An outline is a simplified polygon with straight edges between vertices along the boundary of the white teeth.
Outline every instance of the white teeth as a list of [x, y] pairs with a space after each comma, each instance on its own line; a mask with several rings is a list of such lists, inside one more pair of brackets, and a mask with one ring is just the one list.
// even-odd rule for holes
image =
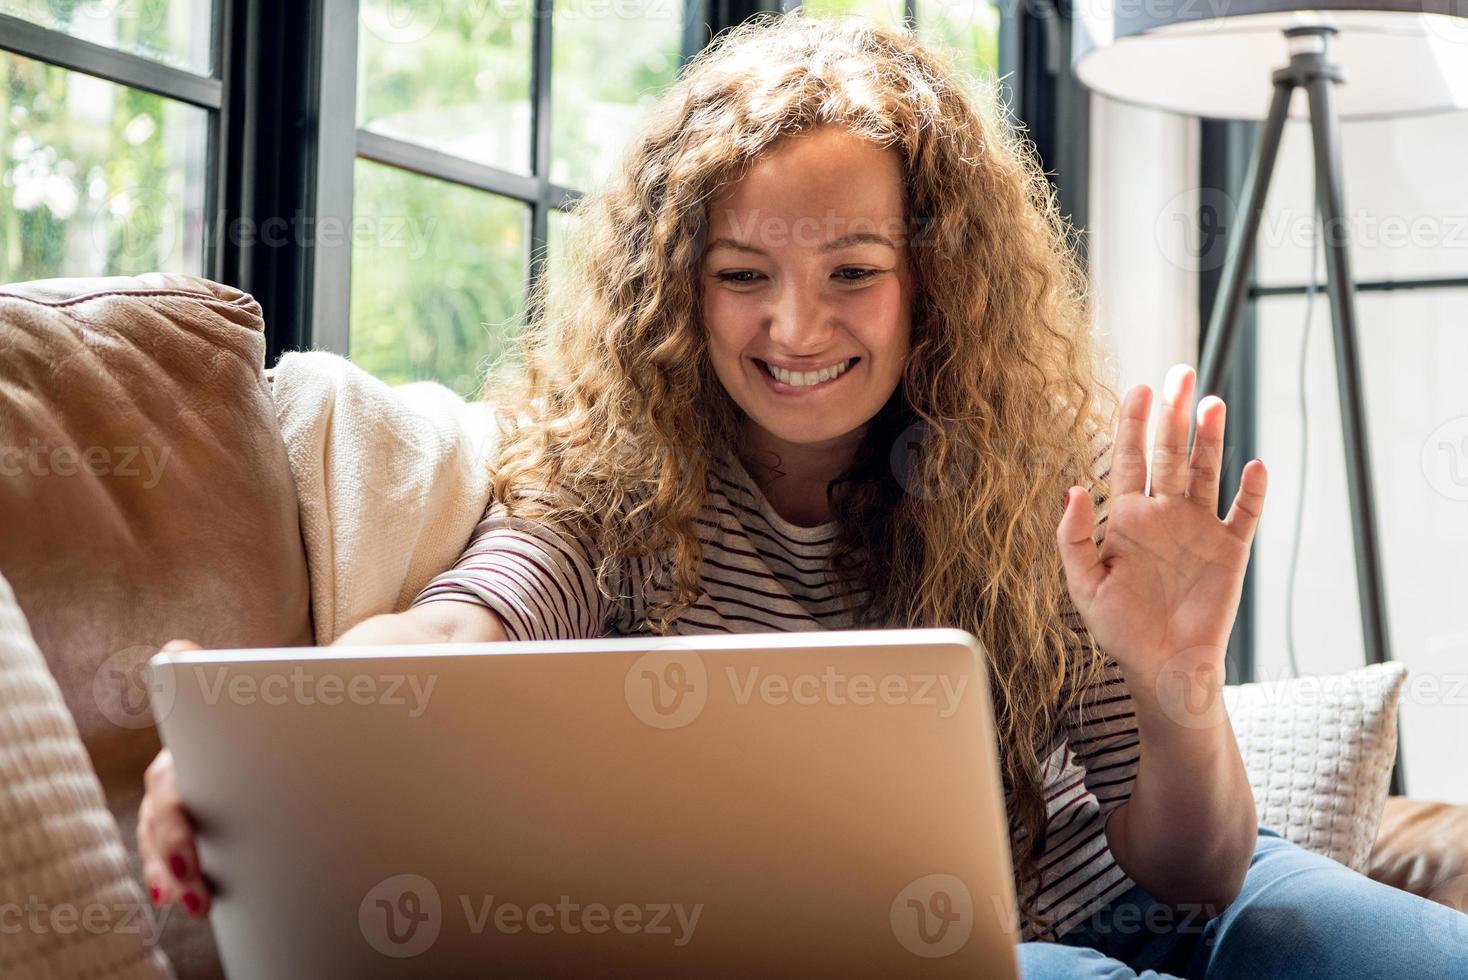
[[814, 385], [834, 378], [845, 372], [852, 362], [848, 360], [832, 367], [824, 368], [817, 372], [792, 372], [774, 365], [765, 364], [766, 371], [785, 384], [795, 387], [800, 387]]

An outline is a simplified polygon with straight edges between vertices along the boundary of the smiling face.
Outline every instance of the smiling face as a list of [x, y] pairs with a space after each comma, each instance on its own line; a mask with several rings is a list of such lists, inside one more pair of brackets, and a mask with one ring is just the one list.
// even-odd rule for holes
[[866, 425], [887, 401], [900, 381], [909, 350], [911, 290], [901, 165], [895, 153], [837, 127], [827, 127], [782, 140], [709, 204], [708, 246], [699, 272], [711, 360], [720, 382], [746, 415], [753, 445], [780, 451], [854, 449]]

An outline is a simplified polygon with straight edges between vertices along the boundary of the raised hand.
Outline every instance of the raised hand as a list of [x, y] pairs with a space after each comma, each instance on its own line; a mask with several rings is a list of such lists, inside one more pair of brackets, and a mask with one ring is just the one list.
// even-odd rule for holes
[[1070, 595], [1079, 614], [1099, 645], [1130, 675], [1154, 679], [1167, 663], [1183, 657], [1197, 668], [1211, 667], [1220, 673], [1267, 487], [1264, 463], [1252, 459], [1243, 469], [1240, 487], [1224, 521], [1217, 517], [1226, 405], [1217, 396], [1207, 396], [1198, 404], [1196, 439], [1189, 455], [1189, 413], [1196, 383], [1193, 368], [1179, 363], [1167, 373], [1148, 487], [1146, 436], [1152, 393], [1146, 384], [1131, 388], [1124, 399], [1113, 447], [1107, 522], [1103, 544], [1098, 548], [1092, 539], [1095, 518], [1092, 502], [1084, 488], [1071, 487], [1057, 533]]

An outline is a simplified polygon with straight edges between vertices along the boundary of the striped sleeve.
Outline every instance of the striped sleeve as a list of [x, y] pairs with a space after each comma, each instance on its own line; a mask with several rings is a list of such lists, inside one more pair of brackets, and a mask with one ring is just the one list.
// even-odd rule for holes
[[[1085, 769], [1085, 785], [1096, 796], [1103, 816], [1120, 806], [1130, 797], [1140, 758], [1140, 740], [1133, 701], [1120, 668], [1111, 657], [1105, 656], [1106, 666], [1103, 674], [1068, 713], [1064, 721], [1067, 740], [1078, 764]], [[1084, 624], [1067, 591], [1062, 601], [1062, 620], [1079, 645], [1090, 651], [1090, 645], [1083, 633]], [[1098, 451], [1092, 462], [1099, 479], [1109, 478], [1112, 454], [1111, 438], [1102, 432], [1097, 439]], [[1096, 530], [1093, 537], [1099, 544], [1104, 540], [1108, 497], [1098, 493], [1095, 497]]]
[[592, 638], [604, 635], [615, 612], [614, 604], [597, 589], [595, 573], [601, 554], [589, 537], [562, 527], [509, 517], [502, 501], [490, 503], [463, 554], [452, 568], [435, 577], [414, 600], [413, 606], [438, 599], [479, 602], [500, 616], [510, 641]]
[[1123, 676], [1115, 661], [1107, 656], [1105, 672], [1066, 715], [1064, 721], [1066, 737], [1077, 764], [1084, 769], [1084, 782], [1088, 790], [1095, 795], [1103, 816], [1129, 800], [1137, 773], [1140, 757], [1140, 740], [1133, 701]]

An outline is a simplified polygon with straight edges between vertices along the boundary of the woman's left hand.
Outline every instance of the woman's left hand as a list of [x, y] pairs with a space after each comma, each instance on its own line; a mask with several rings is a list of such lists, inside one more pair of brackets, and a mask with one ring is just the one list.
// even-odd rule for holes
[[1125, 672], [1140, 679], [1155, 680], [1167, 664], [1181, 660], [1191, 668], [1222, 672], [1223, 660], [1241, 594], [1244, 574], [1268, 485], [1264, 463], [1252, 459], [1243, 469], [1239, 490], [1224, 521], [1217, 516], [1226, 405], [1211, 394], [1198, 404], [1196, 441], [1189, 456], [1189, 416], [1196, 380], [1192, 367], [1178, 363], [1167, 374], [1151, 469], [1151, 493], [1147, 492], [1146, 435], [1152, 392], [1145, 384], [1132, 388], [1124, 398], [1113, 448], [1106, 529], [1102, 546], [1094, 544], [1094, 506], [1085, 488], [1071, 487], [1057, 533], [1069, 591], [1078, 613], [1097, 642]]

